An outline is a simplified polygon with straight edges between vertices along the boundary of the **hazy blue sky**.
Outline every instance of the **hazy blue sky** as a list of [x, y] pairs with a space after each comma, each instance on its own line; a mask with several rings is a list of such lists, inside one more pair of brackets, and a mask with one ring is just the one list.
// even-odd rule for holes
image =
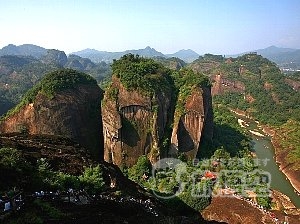
[[68, 53], [87, 48], [110, 51], [122, 51], [128, 49], [138, 49], [150, 46], [164, 53], [172, 53], [178, 50], [191, 48], [200, 54], [206, 53], [231, 54], [267, 47], [273, 45], [283, 47], [300, 48], [300, 0], [169, 0], [94, 0], [48, 0], [0, 0], [0, 48], [11, 43], [17, 45], [28, 43], [35, 44], [47, 48], [53, 48], [63, 50]]

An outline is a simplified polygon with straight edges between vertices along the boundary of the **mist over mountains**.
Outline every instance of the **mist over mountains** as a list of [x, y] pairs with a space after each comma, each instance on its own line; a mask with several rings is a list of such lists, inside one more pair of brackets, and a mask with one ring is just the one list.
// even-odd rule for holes
[[[140, 55], [140, 56], [152, 58], [157, 57], [162, 57], [167, 58], [176, 57], [188, 63], [190, 63], [195, 60], [199, 58], [200, 55], [194, 51], [190, 49], [183, 49], [176, 52], [172, 54], [165, 54], [154, 49], [149, 46], [143, 49], [136, 49], [128, 50], [120, 52], [115, 52], [101, 51], [93, 49], [84, 49], [79, 51], [73, 52], [69, 55], [76, 55], [85, 58], [90, 59], [94, 63], [101, 63], [99, 62], [111, 63], [114, 59], [118, 59], [122, 56], [129, 53], [136, 54]], [[300, 49], [282, 48], [274, 46], [271, 46], [266, 48], [262, 49], [253, 50], [264, 57], [276, 63], [280, 68], [288, 70], [300, 70]], [[48, 50], [45, 48], [31, 44], [25, 44], [17, 46], [12, 44], [10, 44], [0, 49], [0, 56], [8, 55], [12, 55], [31, 56], [35, 58], [40, 59], [47, 54]], [[228, 57], [236, 57], [250, 52], [244, 52], [239, 54], [233, 55], [225, 55]]]

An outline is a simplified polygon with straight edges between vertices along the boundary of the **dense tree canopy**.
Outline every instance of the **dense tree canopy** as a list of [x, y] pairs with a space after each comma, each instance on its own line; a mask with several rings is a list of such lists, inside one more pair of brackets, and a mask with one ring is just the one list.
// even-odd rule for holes
[[148, 94], [152, 94], [156, 93], [160, 91], [164, 92], [166, 91], [170, 91], [171, 83], [171, 79], [170, 77], [171, 71], [163, 66], [163, 65], [151, 59], [143, 58], [138, 55], [128, 54], [123, 56], [118, 60], [114, 60], [112, 67], [113, 74], [120, 78], [121, 83], [129, 90], [136, 89], [143, 93]]

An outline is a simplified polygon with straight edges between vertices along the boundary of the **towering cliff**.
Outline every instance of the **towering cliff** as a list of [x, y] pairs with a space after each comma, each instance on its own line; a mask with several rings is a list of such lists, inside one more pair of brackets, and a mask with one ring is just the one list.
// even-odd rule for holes
[[187, 157], [191, 159], [195, 158], [199, 150], [201, 150], [201, 144], [204, 139], [211, 141], [213, 134], [213, 119], [212, 102], [210, 85], [207, 78], [198, 73], [195, 73], [190, 70], [181, 70], [175, 77], [177, 87], [179, 91], [175, 110], [173, 128], [171, 138], [171, 143], [169, 153], [169, 155], [174, 155], [182, 153], [186, 154]]
[[147, 154], [152, 162], [156, 161], [161, 152], [159, 149], [165, 133], [171, 111], [172, 89], [172, 81], [168, 74], [169, 70], [166, 69], [161, 65], [149, 59], [140, 58], [129, 54], [124, 56], [113, 64], [113, 68], [114, 74], [111, 86], [107, 90], [104, 98], [102, 112], [103, 116], [104, 146], [104, 159], [109, 162], [119, 165], [131, 165], [135, 164], [139, 156]]
[[10, 111], [0, 123], [0, 133], [7, 133], [21, 132], [25, 133], [39, 135], [46, 135], [63, 136], [71, 139], [88, 148], [94, 157], [100, 160], [103, 156], [103, 144], [101, 136], [102, 130], [100, 102], [102, 97], [102, 92], [95, 80], [86, 74], [77, 72], [74, 70], [67, 69], [53, 72], [46, 75], [41, 82], [27, 92], [23, 98], [20, 104]]
[[[104, 142], [104, 159], [120, 166], [130, 166], [136, 163], [137, 159], [142, 155], [147, 155], [151, 162], [155, 162], [159, 158], [167, 156], [168, 154], [175, 155], [182, 152], [193, 158], [195, 157], [198, 151], [201, 139], [204, 135], [211, 139], [212, 133], [212, 112], [210, 88], [206, 85], [207, 79], [199, 74], [195, 74], [190, 70], [187, 72], [172, 72], [153, 60], [141, 58], [131, 55], [125, 55], [119, 60], [114, 62], [112, 67], [114, 75], [111, 84], [105, 93], [102, 107]], [[182, 103], [187, 100], [186, 104]]]

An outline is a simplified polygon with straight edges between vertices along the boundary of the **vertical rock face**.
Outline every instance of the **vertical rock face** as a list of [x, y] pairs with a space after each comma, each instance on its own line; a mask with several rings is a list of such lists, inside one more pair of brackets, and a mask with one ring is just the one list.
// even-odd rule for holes
[[231, 92], [244, 93], [245, 91], [245, 85], [242, 83], [243, 82], [230, 80], [224, 77], [223, 76], [222, 74], [219, 74], [211, 76], [211, 78], [213, 82], [212, 91], [212, 95], [219, 95], [223, 94], [227, 92]]
[[[102, 91], [95, 82], [90, 84], [77, 84], [71, 87], [55, 92], [52, 97], [46, 96], [40, 89], [37, 93], [34, 100], [19, 107], [19, 108], [16, 112], [9, 115], [2, 121], [0, 123], [0, 133], [11, 133], [20, 132], [37, 135], [44, 135], [63, 136], [71, 139], [80, 144], [89, 150], [94, 158], [98, 160], [103, 159], [103, 140], [102, 135], [101, 108]], [[75, 72], [77, 78], [83, 78], [79, 72], [79, 75]], [[65, 75], [70, 75], [69, 78], [71, 81], [72, 77], [67, 71]]]
[[[135, 90], [127, 91], [116, 77], [114, 78], [112, 87], [118, 90], [116, 97], [111, 98], [110, 94], [106, 92], [102, 109], [103, 129], [104, 137], [104, 160], [115, 164], [119, 166], [130, 166], [136, 163], [136, 162], [141, 155], [147, 155], [151, 162], [155, 162], [159, 158], [166, 156], [175, 156], [180, 153], [184, 153], [190, 158], [195, 158], [200, 148], [201, 151], [201, 141], [205, 138], [211, 140], [213, 133], [213, 116], [212, 109], [211, 92], [209, 87], [197, 87], [187, 99], [185, 106], [185, 114], [180, 117], [176, 123], [176, 117], [173, 127], [172, 134], [167, 132], [168, 126], [175, 119], [170, 115], [174, 109], [175, 104], [171, 102], [172, 98], [170, 93], [161, 93], [151, 98], [143, 95]], [[162, 151], [162, 147], [164, 139], [170, 139], [170, 148], [168, 152]]]
[[166, 126], [168, 119], [168, 113], [170, 109], [170, 101], [171, 95], [167, 93], [161, 93], [154, 97], [145, 96], [135, 90], [126, 90], [117, 78], [114, 78], [112, 87], [110, 88], [118, 89], [118, 93], [116, 97], [112, 98], [107, 94], [105, 95], [102, 110], [104, 141], [104, 159], [120, 166], [123, 165], [130, 166], [136, 163], [137, 159], [142, 155], [148, 155], [150, 160], [154, 162], [158, 157], [160, 153], [158, 149], [160, 142], [164, 135]]
[[42, 58], [42, 62], [46, 63], [47, 64], [52, 63], [56, 64], [60, 66], [64, 66], [67, 62], [67, 57], [65, 53], [65, 52], [53, 49], [49, 49], [51, 50], [47, 50], [47, 54], [45, 54]]
[[200, 143], [201, 143], [201, 139], [205, 138], [211, 140], [213, 133], [213, 123], [212, 104], [211, 97], [210, 88], [207, 87], [203, 88], [197, 87], [191, 94], [187, 99], [185, 105], [185, 113], [175, 120], [172, 133], [171, 142], [171, 147], [169, 153], [171, 155], [175, 155], [179, 153], [184, 153], [191, 159], [195, 158], [199, 150], [201, 150]]

